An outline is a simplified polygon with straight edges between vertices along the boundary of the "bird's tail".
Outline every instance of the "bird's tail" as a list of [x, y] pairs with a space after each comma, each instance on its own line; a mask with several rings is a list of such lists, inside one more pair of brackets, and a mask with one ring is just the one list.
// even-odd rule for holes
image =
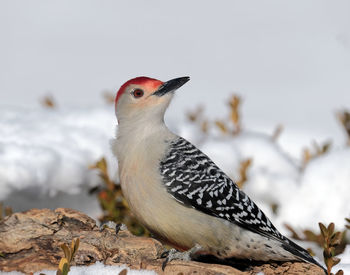
[[318, 266], [324, 270], [325, 274], [328, 274], [326, 269], [318, 262], [303, 248], [292, 241], [286, 238], [286, 241], [282, 243], [282, 247], [286, 250], [294, 255], [299, 259], [302, 261], [314, 264]]

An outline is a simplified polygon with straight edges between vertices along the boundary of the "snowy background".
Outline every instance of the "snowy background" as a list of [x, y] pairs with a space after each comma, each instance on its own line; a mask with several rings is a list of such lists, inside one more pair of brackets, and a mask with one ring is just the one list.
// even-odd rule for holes
[[[99, 182], [96, 174], [87, 167], [104, 155], [107, 159], [112, 175], [116, 175], [118, 165], [109, 150], [109, 141], [113, 138], [116, 125], [113, 106], [107, 105], [102, 95], [105, 90], [116, 92], [125, 81], [136, 76], [145, 75], [164, 80], [189, 75], [192, 80], [179, 90], [166, 116], [169, 127], [198, 146], [232, 177], [236, 178], [240, 162], [248, 157], [253, 159], [244, 189], [260, 205], [282, 232], [288, 234], [283, 225], [285, 221], [297, 228], [318, 229], [318, 222], [335, 222], [339, 230], [344, 227], [344, 218], [350, 216], [350, 147], [345, 146], [346, 136], [335, 116], [336, 111], [350, 108], [350, 1], [302, 1], [173, 1], [48, 1], [2, 0], [0, 7], [0, 200], [17, 211], [37, 207], [41, 208], [72, 207], [97, 217], [101, 208], [86, 191]], [[205, 116], [211, 120], [226, 118], [228, 113], [227, 102], [233, 92], [243, 97], [242, 115], [244, 131], [236, 138], [228, 138], [213, 130], [207, 137], [196, 126], [186, 120], [186, 111], [195, 109], [200, 104], [204, 106]], [[313, 139], [321, 144], [332, 140], [331, 152], [313, 160], [302, 170], [301, 154], [304, 147], [311, 147]], [[57, 103], [57, 109], [46, 109], [39, 103], [46, 94], [52, 95]], [[270, 136], [279, 123], [285, 128], [276, 142], [271, 141]], [[270, 210], [272, 202], [279, 205], [278, 215], [274, 215]], [[346, 257], [349, 266], [350, 251]]]

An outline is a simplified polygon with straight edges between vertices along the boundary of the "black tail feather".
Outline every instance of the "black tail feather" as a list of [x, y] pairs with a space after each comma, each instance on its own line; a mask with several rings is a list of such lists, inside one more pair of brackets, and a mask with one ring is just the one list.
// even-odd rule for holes
[[308, 252], [308, 251], [303, 248], [292, 241], [286, 238], [286, 241], [282, 242], [282, 247], [287, 251], [298, 257], [300, 260], [317, 265], [318, 266], [324, 270], [325, 274], [328, 274], [326, 269], [311, 256]]

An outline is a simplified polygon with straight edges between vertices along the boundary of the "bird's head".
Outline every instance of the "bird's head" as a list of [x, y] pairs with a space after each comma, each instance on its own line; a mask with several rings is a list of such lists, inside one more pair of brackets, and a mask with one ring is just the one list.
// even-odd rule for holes
[[170, 102], [173, 95], [173, 92], [186, 83], [191, 78], [187, 77], [182, 77], [163, 82], [159, 80], [147, 77], [138, 77], [128, 81], [121, 86], [116, 96], [115, 103], [115, 111], [119, 123], [124, 120], [136, 119], [147, 118], [145, 119], [159, 118], [162, 120], [165, 111]]

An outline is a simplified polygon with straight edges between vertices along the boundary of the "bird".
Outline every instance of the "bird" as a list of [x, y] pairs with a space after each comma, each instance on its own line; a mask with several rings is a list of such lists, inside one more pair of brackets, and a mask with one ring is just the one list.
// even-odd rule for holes
[[120, 182], [123, 194], [132, 212], [140, 222], [162, 241], [171, 245], [176, 249], [169, 252], [167, 260], [178, 259], [188, 260], [200, 255], [210, 255], [220, 259], [246, 259], [256, 261], [300, 261], [314, 264], [324, 269], [307, 251], [280, 233], [260, 208], [203, 152], [184, 138], [177, 135], [169, 130], [164, 121], [164, 115], [174, 95], [175, 91], [189, 81], [190, 77], [180, 77], [164, 82], [150, 77], [140, 76], [132, 79], [124, 83], [117, 92], [115, 100], [115, 112], [118, 124], [115, 138], [112, 142], [112, 150], [117, 159]]

